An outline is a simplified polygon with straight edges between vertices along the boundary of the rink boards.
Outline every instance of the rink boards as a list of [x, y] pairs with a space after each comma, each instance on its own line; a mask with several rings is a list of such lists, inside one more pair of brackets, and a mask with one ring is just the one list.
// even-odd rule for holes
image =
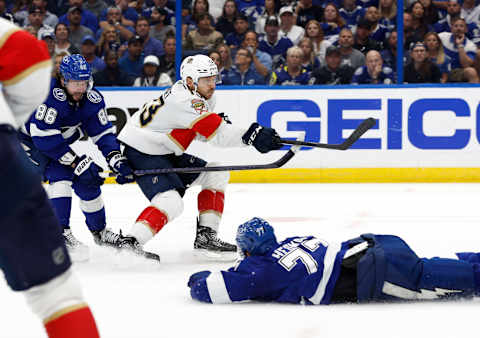
[[[306, 142], [341, 143], [364, 118], [371, 117], [377, 119], [377, 124], [370, 130], [348, 151], [303, 148], [283, 169], [238, 172], [231, 172], [231, 182], [480, 182], [480, 108], [479, 101], [480, 87], [464, 86], [435, 86], [431, 85], [405, 86], [378, 86], [354, 87], [350, 86], [322, 87], [305, 86], [286, 89], [279, 87], [218, 87], [215, 112], [225, 112], [235, 125], [246, 128], [254, 121], [275, 128], [282, 137], [294, 139], [304, 133]], [[162, 90], [100, 88], [106, 100], [108, 115], [118, 131], [127, 120], [145, 101], [158, 97]], [[224, 164], [256, 164], [272, 162], [282, 156], [286, 149], [262, 155], [249, 148], [222, 149], [195, 142], [189, 147], [189, 153], [197, 154], [209, 161]], [[85, 142], [80, 147], [84, 149], [89, 146]]]

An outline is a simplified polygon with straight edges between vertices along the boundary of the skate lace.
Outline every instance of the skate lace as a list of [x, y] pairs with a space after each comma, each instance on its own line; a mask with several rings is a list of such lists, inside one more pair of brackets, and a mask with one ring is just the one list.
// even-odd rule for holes
[[107, 229], [105, 229], [102, 233], [102, 240], [105, 242], [116, 244], [120, 237], [120, 235], [113, 232]]
[[231, 246], [231, 244], [223, 241], [219, 238], [217, 237], [217, 233], [213, 230], [209, 230], [211, 229], [207, 230], [207, 236], [210, 240], [212, 242], [220, 246]]
[[82, 245], [84, 244], [82, 243], [77, 239], [76, 238], [70, 230], [65, 230], [63, 233], [63, 235], [67, 243], [73, 246]]

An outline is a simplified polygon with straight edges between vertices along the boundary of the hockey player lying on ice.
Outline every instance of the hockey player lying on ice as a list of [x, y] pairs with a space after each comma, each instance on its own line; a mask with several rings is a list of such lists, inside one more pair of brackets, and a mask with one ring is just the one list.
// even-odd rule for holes
[[328, 243], [312, 236], [302, 237], [290, 237], [278, 244], [273, 229], [264, 219], [254, 218], [238, 227], [236, 242], [243, 259], [227, 271], [214, 272], [203, 271], [193, 274], [188, 281], [192, 298], [208, 303], [229, 303], [248, 300], [309, 304], [324, 304], [350, 302], [438, 299], [479, 296], [480, 292], [480, 253], [457, 253], [458, 259], [432, 258], [419, 258], [400, 237], [389, 235], [365, 234], [338, 244]]

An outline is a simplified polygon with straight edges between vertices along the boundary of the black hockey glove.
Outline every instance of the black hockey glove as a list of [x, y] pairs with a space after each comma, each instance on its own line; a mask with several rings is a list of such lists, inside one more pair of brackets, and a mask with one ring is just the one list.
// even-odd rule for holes
[[135, 179], [132, 168], [129, 165], [125, 157], [118, 151], [113, 151], [107, 155], [106, 160], [113, 172], [117, 174], [116, 181], [118, 184], [122, 184], [134, 182]]
[[250, 127], [247, 131], [242, 137], [243, 143], [247, 145], [252, 145], [261, 153], [266, 153], [272, 150], [278, 150], [283, 146], [280, 142], [280, 138], [276, 131], [272, 128], [267, 127], [263, 127], [255, 122]]
[[232, 124], [232, 123], [228, 115], [223, 112], [217, 114], [228, 124]]
[[90, 156], [83, 155], [80, 157], [76, 157], [71, 166], [74, 168], [74, 174], [78, 181], [83, 184], [93, 186], [99, 186], [103, 184], [104, 180], [99, 174], [103, 169], [97, 165]]

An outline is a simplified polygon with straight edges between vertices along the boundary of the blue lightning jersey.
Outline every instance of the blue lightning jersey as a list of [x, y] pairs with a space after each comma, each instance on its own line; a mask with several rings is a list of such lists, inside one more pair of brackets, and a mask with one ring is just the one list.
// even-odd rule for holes
[[105, 157], [112, 151], [119, 151], [119, 145], [115, 135], [113, 126], [108, 120], [105, 108], [105, 104], [103, 96], [94, 88], [90, 89], [79, 102], [70, 102], [64, 89], [60, 87], [56, 80], [53, 80], [49, 95], [44, 103], [39, 106], [22, 128], [22, 132], [30, 137], [37, 148], [45, 155], [54, 160], [59, 160], [68, 153], [73, 151], [70, 146], [74, 142], [83, 137], [86, 132]]
[[247, 257], [228, 270], [217, 272], [203, 271], [192, 275], [190, 279], [191, 293], [193, 298], [204, 302], [217, 303], [228, 303], [249, 300], [270, 301], [290, 303], [329, 304], [339, 275], [342, 260], [348, 248], [348, 241], [341, 244], [328, 244], [322, 240], [311, 236], [306, 237], [292, 237], [286, 239], [265, 255]]

